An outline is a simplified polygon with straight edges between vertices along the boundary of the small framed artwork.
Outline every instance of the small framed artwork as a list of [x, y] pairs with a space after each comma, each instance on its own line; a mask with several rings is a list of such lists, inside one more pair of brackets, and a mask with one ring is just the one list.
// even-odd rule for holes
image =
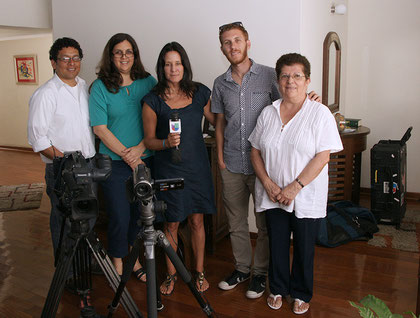
[[34, 54], [29, 55], [18, 55], [14, 56], [14, 65], [16, 80], [16, 84], [38, 84], [37, 56]]

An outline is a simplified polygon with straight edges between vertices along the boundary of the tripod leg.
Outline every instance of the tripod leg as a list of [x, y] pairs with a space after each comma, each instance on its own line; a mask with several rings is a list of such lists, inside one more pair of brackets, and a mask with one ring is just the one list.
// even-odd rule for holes
[[108, 317], [112, 317], [112, 314], [116, 311], [121, 297], [121, 302], [128, 316], [128, 317], [139, 318], [143, 318], [143, 317], [137, 306], [125, 286], [121, 286], [120, 278], [117, 272], [105, 250], [96, 235], [92, 230], [86, 239], [89, 246], [95, 258], [100, 266], [106, 277], [112, 289], [116, 292], [120, 290], [118, 301], [114, 306], [114, 301], [109, 307], [109, 312]]
[[72, 261], [76, 252], [77, 247], [80, 241], [80, 237], [76, 241], [72, 240], [73, 243], [66, 247], [65, 250], [60, 253], [58, 260], [57, 265], [50, 287], [45, 304], [42, 311], [41, 318], [55, 317], [58, 307], [63, 291], [67, 276], [72, 265]]
[[148, 318], [157, 318], [157, 306], [158, 302], [157, 297], [156, 278], [155, 263], [156, 265], [155, 258], [155, 242], [150, 242], [146, 241], [144, 242], [145, 248], [146, 259], [147, 287], [147, 292], [148, 314]]
[[212, 313], [213, 311], [209, 304], [205, 302], [200, 293], [196, 288], [192, 281], [192, 277], [189, 271], [185, 267], [181, 260], [176, 253], [170, 244], [163, 232], [157, 230], [157, 240], [158, 244], [162, 247], [176, 269], [179, 275], [187, 285], [196, 299], [200, 306], [204, 312], [208, 317], [213, 317]]

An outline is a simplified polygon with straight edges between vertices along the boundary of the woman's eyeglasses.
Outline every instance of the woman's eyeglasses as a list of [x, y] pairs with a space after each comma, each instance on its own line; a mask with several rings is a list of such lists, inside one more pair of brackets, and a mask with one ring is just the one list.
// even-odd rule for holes
[[306, 78], [306, 76], [302, 74], [297, 73], [295, 74], [281, 74], [279, 78], [280, 78], [281, 81], [287, 81], [291, 78], [295, 81], [299, 81]]
[[121, 57], [126, 56], [128, 58], [130, 58], [134, 56], [134, 52], [132, 50], [128, 50], [124, 52], [120, 50], [116, 50], [118, 51], [113, 52], [113, 56], [114, 56], [118, 58], [123, 58]]

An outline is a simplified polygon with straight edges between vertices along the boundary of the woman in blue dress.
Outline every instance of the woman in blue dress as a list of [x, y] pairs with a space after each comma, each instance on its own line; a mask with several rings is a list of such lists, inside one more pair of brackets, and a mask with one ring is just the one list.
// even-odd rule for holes
[[[99, 65], [98, 79], [92, 84], [89, 101], [90, 119], [94, 132], [101, 140], [99, 152], [110, 156], [112, 160], [112, 174], [106, 181], [101, 184], [105, 197], [107, 213], [109, 217], [108, 232], [108, 252], [118, 273], [122, 274], [123, 264], [122, 260], [128, 253], [128, 247], [132, 246], [139, 230], [137, 223], [139, 216], [138, 205], [130, 204], [126, 197], [125, 182], [137, 165], [143, 163], [149, 166], [152, 162], [151, 152], [146, 149], [143, 139], [143, 124], [141, 106], [141, 99], [156, 85], [156, 80], [145, 70], [140, 58], [138, 46], [135, 41], [129, 34], [119, 33], [111, 37], [104, 49], [102, 59]], [[144, 269], [137, 259], [133, 271], [138, 279], [144, 282], [146, 278]]]
[[[192, 71], [188, 57], [183, 47], [178, 42], [172, 42], [165, 45], [159, 54], [156, 70], [158, 82], [154, 89], [144, 98], [143, 113], [145, 137], [145, 144], [148, 149], [155, 150], [155, 179], [176, 178], [184, 177], [184, 189], [175, 191], [158, 192], [158, 198], [166, 202], [167, 206], [165, 227], [164, 231], [173, 248], [177, 248], [177, 233], [180, 222], [187, 219], [191, 230], [192, 246], [195, 258], [197, 276], [196, 285], [198, 291], [203, 292], [209, 288], [209, 284], [204, 275], [205, 234], [203, 220], [203, 214], [211, 214], [216, 212], [214, 201], [214, 192], [209, 161], [202, 134], [201, 122], [204, 115], [210, 123], [214, 123], [214, 115], [210, 111], [210, 89], [200, 83], [192, 82]], [[167, 257], [167, 276], [160, 288], [160, 292], [164, 295], [170, 295], [173, 291], [177, 277], [175, 268]], [[181, 121], [181, 133], [169, 133], [169, 121], [173, 113], [177, 113]], [[177, 145], [180, 150], [180, 158], [173, 160], [172, 151]]]

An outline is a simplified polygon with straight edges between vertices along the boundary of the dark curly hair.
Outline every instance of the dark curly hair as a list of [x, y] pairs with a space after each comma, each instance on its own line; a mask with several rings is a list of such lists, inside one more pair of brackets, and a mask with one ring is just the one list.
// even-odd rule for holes
[[68, 47], [72, 47], [78, 50], [80, 58], [83, 58], [83, 53], [81, 48], [79, 44], [76, 40], [67, 37], [63, 37], [56, 40], [51, 47], [49, 51], [49, 59], [54, 61], [57, 62], [57, 59], [59, 51], [64, 48]]
[[108, 91], [115, 94], [118, 93], [120, 87], [123, 82], [123, 79], [120, 73], [116, 67], [112, 59], [113, 55], [112, 52], [115, 46], [120, 43], [126, 40], [130, 43], [133, 49], [134, 55], [134, 61], [133, 65], [131, 69], [130, 76], [133, 81], [139, 79], [145, 78], [151, 75], [145, 69], [141, 61], [140, 56], [139, 49], [133, 37], [128, 34], [124, 33], [117, 33], [110, 38], [105, 47], [102, 56], [101, 60], [97, 68], [98, 70], [97, 75], [100, 80], [102, 80]]
[[301, 55], [302, 54], [294, 53], [291, 53], [283, 55], [277, 60], [275, 69], [276, 69], [277, 80], [278, 80], [281, 73], [282, 67], [286, 65], [289, 66], [296, 64], [301, 64], [303, 67], [303, 72], [306, 78], [310, 78], [311, 71], [311, 67], [309, 62], [306, 57]]
[[152, 91], [166, 100], [166, 90], [169, 88], [164, 69], [165, 63], [165, 55], [169, 52], [173, 51], [178, 52], [181, 58], [181, 62], [184, 68], [184, 72], [183, 77], [180, 83], [180, 88], [188, 97], [192, 98], [194, 94], [198, 87], [198, 83], [194, 82], [192, 79], [193, 75], [192, 70], [188, 56], [184, 48], [177, 42], [170, 42], [165, 45], [162, 49], [159, 55], [156, 67], [156, 71], [158, 79], [158, 82]]

